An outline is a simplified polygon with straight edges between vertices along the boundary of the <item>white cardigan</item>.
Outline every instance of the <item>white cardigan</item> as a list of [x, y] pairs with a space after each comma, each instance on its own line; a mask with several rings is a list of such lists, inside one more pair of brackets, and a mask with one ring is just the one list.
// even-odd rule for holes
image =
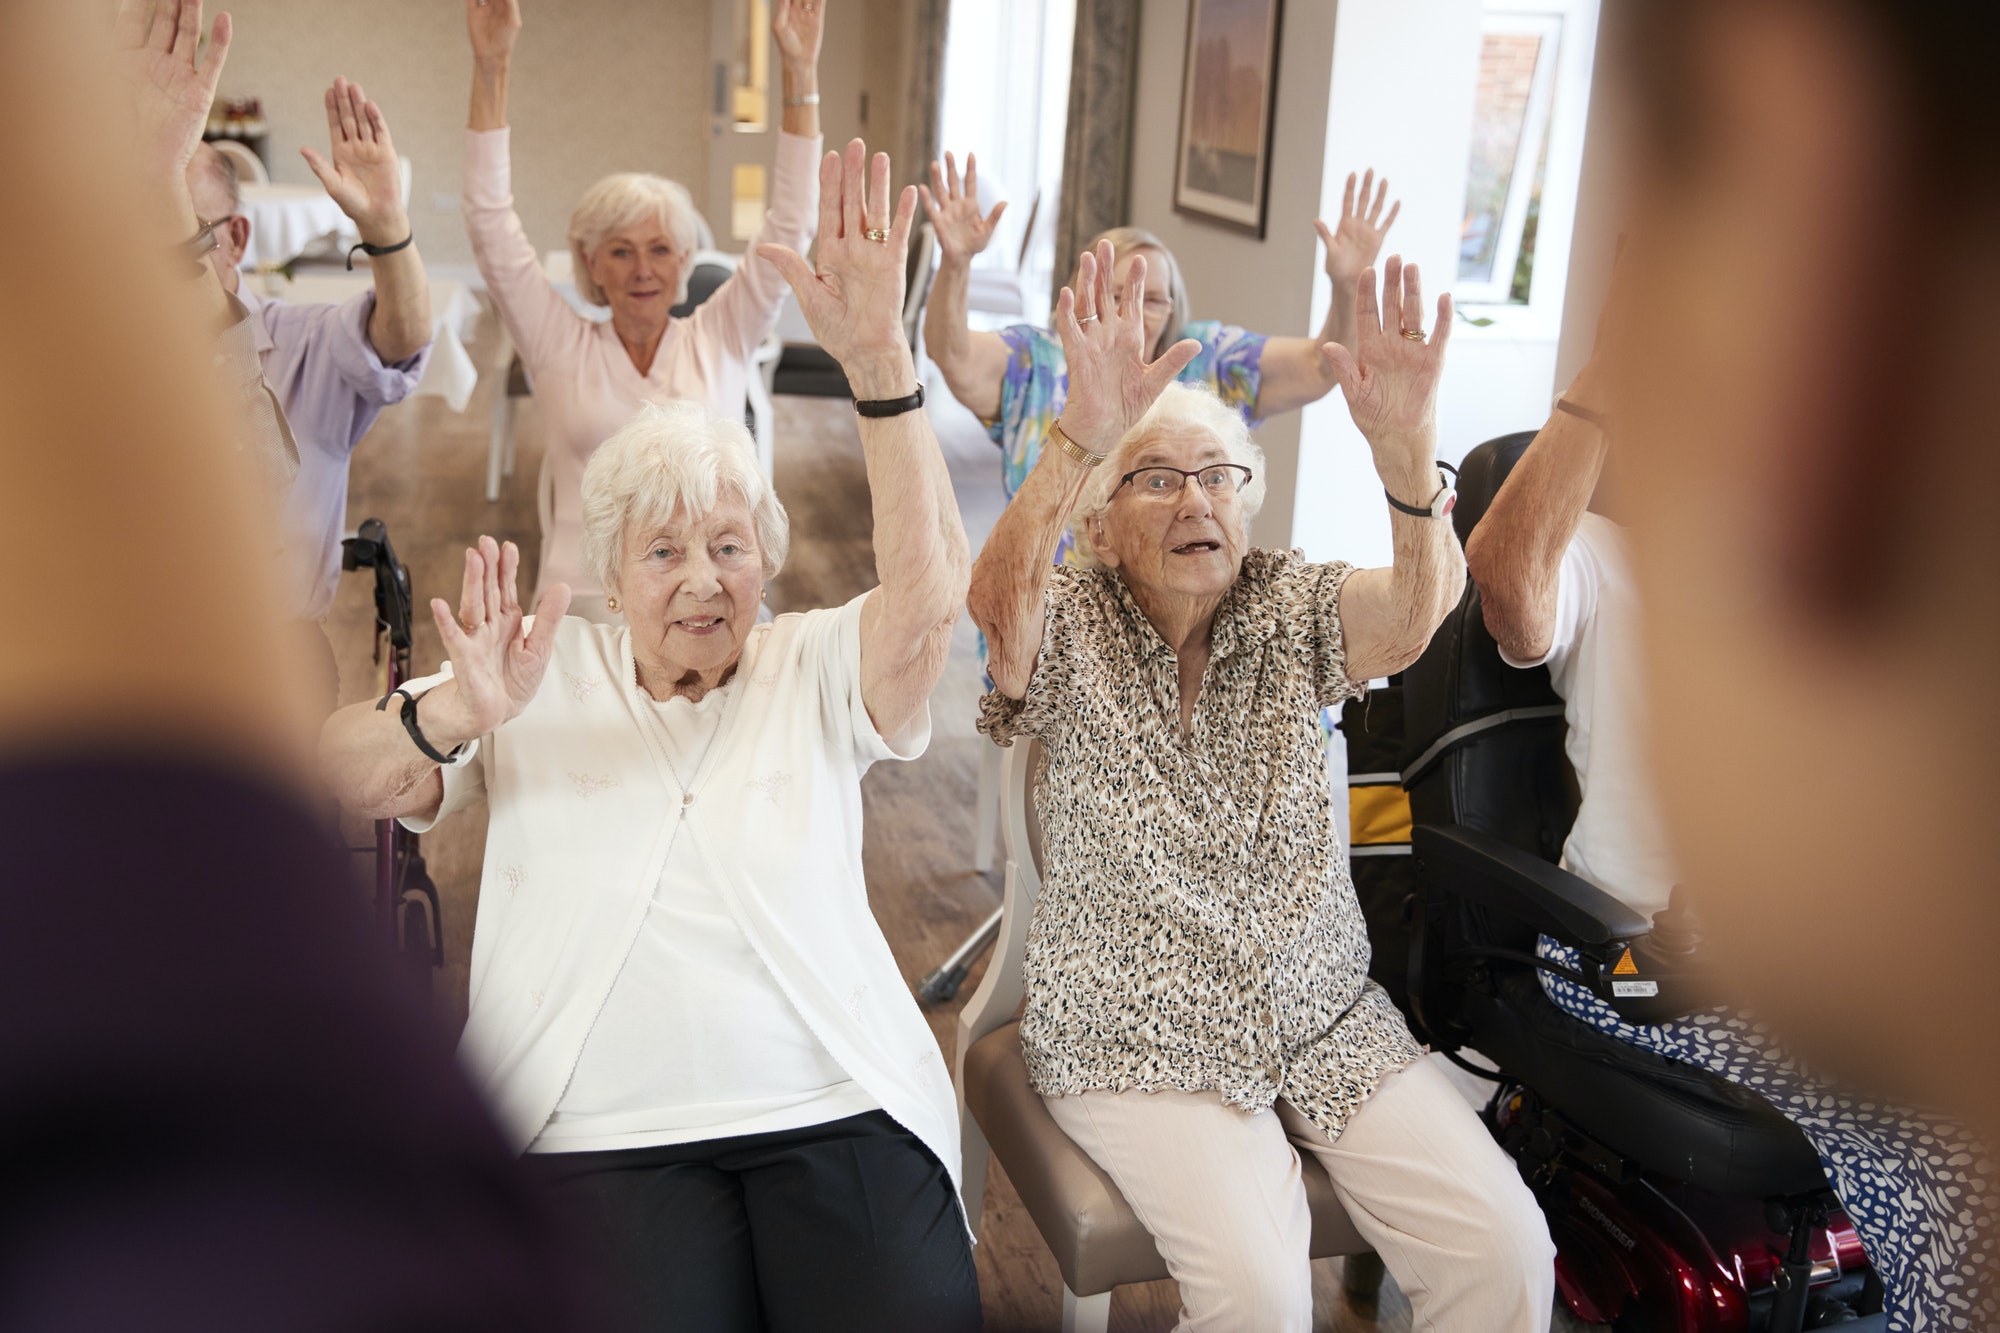
[[[444, 773], [445, 795], [437, 816], [403, 820], [419, 832], [484, 795], [491, 813], [472, 950], [469, 1017], [459, 1049], [517, 1153], [534, 1141], [559, 1102], [595, 1019], [642, 926], [684, 799], [644, 711], [652, 705], [637, 683], [628, 628], [565, 618], [541, 689], [523, 713], [471, 746]], [[929, 741], [927, 708], [891, 749], [869, 719], [860, 690], [860, 621], [865, 595], [839, 608], [787, 615], [751, 631], [738, 668], [739, 684], [700, 775], [688, 778], [695, 797], [681, 831], [705, 861], [745, 935], [812, 1031], [842, 1068], [960, 1179], [960, 1152], [954, 1096], [941, 1054], [869, 909], [862, 869], [862, 776], [876, 759], [918, 757]], [[411, 683], [414, 692], [449, 678], [449, 663], [439, 675]]]

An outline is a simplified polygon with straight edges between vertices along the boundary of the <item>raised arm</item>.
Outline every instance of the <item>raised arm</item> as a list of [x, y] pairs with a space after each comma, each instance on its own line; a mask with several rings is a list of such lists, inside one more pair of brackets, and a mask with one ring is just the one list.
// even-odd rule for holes
[[1106, 241], [1095, 255], [1080, 255], [1078, 290], [1063, 289], [1057, 301], [1056, 326], [1068, 365], [1069, 391], [1062, 417], [1051, 428], [1051, 445], [1066, 439], [1100, 463], [1090, 465], [1063, 447], [1044, 447], [1031, 473], [1002, 514], [983, 547], [973, 573], [969, 602], [972, 617], [988, 638], [988, 671], [1003, 695], [1024, 699], [1036, 669], [1045, 627], [1044, 595], [1058, 544], [1093, 467], [1111, 457], [1126, 434], [1201, 348], [1193, 339], [1178, 341], [1156, 361], [1147, 364], [1143, 308], [1147, 262], [1142, 254], [1130, 266], [1123, 302], [1112, 299], [1113, 250]]
[[[1421, 335], [1424, 312], [1417, 266], [1392, 255], [1384, 267], [1383, 296], [1378, 308], [1374, 270], [1363, 272], [1356, 307], [1356, 350], [1335, 343], [1323, 352], [1344, 392], [1354, 421], [1369, 444], [1376, 470], [1389, 495], [1409, 506], [1428, 507], [1445, 485], [1436, 461], [1436, 398], [1450, 332], [1452, 304], [1449, 294], [1439, 297], [1435, 326], [1427, 340]], [[1448, 514], [1417, 517], [1392, 508], [1393, 565], [1355, 572], [1341, 590], [1340, 615], [1349, 678], [1359, 682], [1395, 673], [1414, 662], [1464, 590], [1465, 566]]]
[[[896, 736], [923, 709], [944, 667], [967, 587], [969, 548], [945, 462], [926, 414], [920, 409], [887, 417], [857, 417], [871, 493], [879, 585], [868, 598], [861, 621], [861, 689], [870, 718], [883, 737]], [[863, 141], [855, 139], [843, 156], [828, 152], [821, 166], [818, 271], [795, 252], [763, 245], [758, 253], [779, 268], [796, 292], [802, 312], [822, 346], [840, 362], [859, 401], [905, 398], [919, 387], [902, 320], [905, 262], [916, 201], [914, 189], [904, 189], [890, 218], [890, 159], [878, 153], [870, 166]]]
[[[452, 678], [422, 695], [417, 710], [417, 727], [434, 750], [448, 756], [457, 746], [486, 735], [520, 713], [535, 696], [552, 653], [556, 633], [571, 596], [566, 584], [557, 583], [544, 590], [532, 630], [527, 629], [518, 596], [519, 549], [482, 535], [476, 548], [467, 549], [461, 604], [456, 618], [442, 598], [430, 603], [453, 671]], [[326, 721], [320, 740], [321, 769], [329, 790], [346, 808], [376, 819], [435, 813], [444, 794], [439, 764], [421, 751], [402, 722], [399, 697], [381, 710], [372, 699], [339, 710]]]
[[390, 253], [371, 256], [376, 302], [368, 327], [368, 338], [379, 360], [389, 365], [409, 360], [432, 341], [430, 289], [403, 196], [400, 165], [384, 115], [358, 85], [338, 77], [324, 96], [332, 147], [330, 159], [305, 146], [300, 151], [329, 194], [355, 224], [363, 243], [376, 248], [403, 246]]
[[785, 105], [782, 136], [777, 141], [771, 206], [749, 251], [735, 272], [690, 318], [748, 357], [776, 324], [788, 286], [781, 272], [756, 256], [760, 246], [775, 245], [803, 254], [811, 247], [818, 216], [820, 149], [817, 95], [817, 64], [825, 19], [824, 2], [781, 0], [774, 12], [772, 25], [782, 59]]
[[1595, 408], [1606, 398], [1595, 358], [1562, 396], [1562, 401], [1581, 408], [1596, 420], [1561, 409], [1554, 411], [1516, 465], [1475, 528], [1465, 550], [1468, 570], [1480, 589], [1483, 620], [1506, 657], [1519, 662], [1537, 661], [1548, 655], [1553, 637], [1560, 565], [1593, 495], [1609, 442]]
[[498, 311], [532, 372], [558, 340], [584, 320], [551, 284], [514, 208], [507, 117], [507, 94], [511, 57], [522, 24], [517, 0], [466, 0], [467, 25], [475, 60], [461, 203], [474, 258]]
[[955, 398], [988, 423], [999, 416], [1002, 388], [1009, 352], [998, 334], [969, 329], [969, 271], [972, 258], [988, 247], [1007, 202], [999, 201], [988, 215], [980, 212], [976, 188], [976, 156], [969, 153], [962, 183], [953, 156], [947, 151], [942, 167], [934, 162], [930, 165], [931, 186], [918, 187], [942, 252], [939, 266], [926, 301], [924, 331], [926, 353], [938, 366]]
[[1356, 298], [1362, 273], [1373, 264], [1400, 210], [1400, 200], [1386, 208], [1388, 183], [1385, 177], [1377, 187], [1371, 168], [1358, 186], [1354, 173], [1347, 178], [1341, 218], [1336, 229], [1319, 220], [1314, 223], [1325, 249], [1325, 270], [1332, 284], [1332, 297], [1318, 338], [1272, 337], [1267, 340], [1260, 359], [1260, 383], [1255, 410], [1258, 417], [1268, 417], [1297, 409], [1329, 393], [1338, 382], [1321, 350], [1334, 343], [1356, 351]]

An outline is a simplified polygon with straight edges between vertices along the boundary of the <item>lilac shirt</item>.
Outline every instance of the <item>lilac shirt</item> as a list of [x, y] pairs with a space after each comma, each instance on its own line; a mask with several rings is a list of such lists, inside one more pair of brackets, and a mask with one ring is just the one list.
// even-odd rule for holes
[[323, 620], [330, 609], [340, 572], [340, 541], [345, 532], [350, 454], [384, 407], [400, 402], [415, 390], [429, 358], [430, 343], [402, 362], [385, 366], [370, 344], [366, 332], [376, 304], [372, 289], [338, 304], [294, 304], [260, 297], [246, 288], [238, 294], [252, 314], [265, 381], [279, 399], [297, 440], [300, 467], [286, 500], [282, 528], [287, 544], [287, 603], [305, 619]]

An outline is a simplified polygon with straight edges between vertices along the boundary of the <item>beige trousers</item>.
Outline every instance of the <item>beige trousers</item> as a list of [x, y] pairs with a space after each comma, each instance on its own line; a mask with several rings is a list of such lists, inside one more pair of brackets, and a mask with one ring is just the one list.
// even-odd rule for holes
[[1249, 1113], [1225, 1106], [1216, 1092], [1097, 1092], [1044, 1099], [1057, 1123], [1115, 1181], [1151, 1235], [1182, 1292], [1180, 1328], [1188, 1333], [1308, 1333], [1311, 1327], [1310, 1222], [1301, 1170], [1324, 1168], [1358, 1232], [1373, 1245], [1413, 1306], [1412, 1333], [1548, 1333], [1554, 1294], [1554, 1250], [1543, 1216], [1519, 1174], [1458, 1091], [1427, 1058], [1392, 1076], [1354, 1113], [1340, 1138], [1333, 1142], [1282, 1099], [1272, 1111]]

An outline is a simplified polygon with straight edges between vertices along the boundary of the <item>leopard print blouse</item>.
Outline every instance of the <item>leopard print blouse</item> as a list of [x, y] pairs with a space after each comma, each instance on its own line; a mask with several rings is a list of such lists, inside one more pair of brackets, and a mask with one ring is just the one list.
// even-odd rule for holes
[[1335, 836], [1318, 724], [1322, 709], [1363, 691], [1346, 673], [1338, 599], [1350, 565], [1306, 563], [1301, 554], [1251, 550], [1214, 620], [1209, 663], [1187, 738], [1179, 728], [1177, 660], [1113, 571], [1058, 567], [1046, 592], [1046, 630], [1026, 700], [988, 693], [979, 728], [1004, 747], [1020, 736], [1040, 737], [1047, 757], [1037, 788], [1044, 838], [1044, 885], [1028, 935], [1022, 1044], [1034, 1086], [1045, 1096], [1134, 1089], [1217, 1090], [1228, 1104], [1254, 1111], [1282, 1096], [1332, 1138], [1384, 1078], [1423, 1054], [1388, 995], [1367, 977], [1370, 953], [1364, 921]]

